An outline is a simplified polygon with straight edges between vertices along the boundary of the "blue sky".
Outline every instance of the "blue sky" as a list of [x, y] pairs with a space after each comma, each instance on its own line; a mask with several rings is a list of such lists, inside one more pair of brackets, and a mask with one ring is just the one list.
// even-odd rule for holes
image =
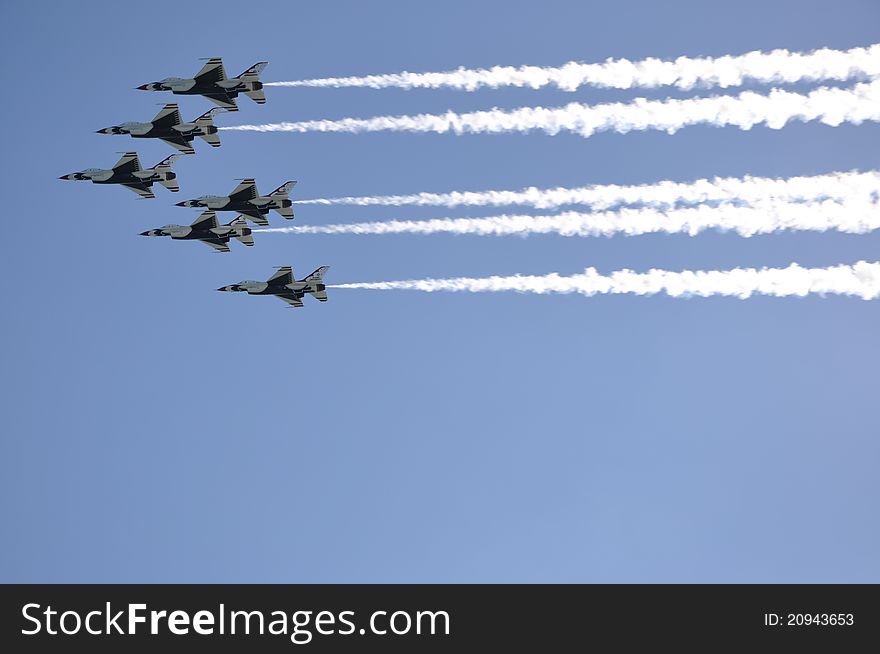
[[[175, 27], [162, 28], [108, 2], [77, 5], [20, 4], [6, 9], [2, 30], [5, 228], [0, 263], [5, 284], [0, 384], [3, 551], [0, 580], [44, 582], [879, 582], [880, 570], [877, 380], [880, 303], [841, 298], [723, 299], [435, 294], [339, 290], [295, 313], [276, 300], [215, 292], [219, 285], [269, 276], [272, 266], [291, 264], [299, 274], [330, 264], [329, 282], [598, 270], [835, 264], [878, 259], [880, 236], [802, 233], [743, 238], [730, 234], [624, 238], [257, 235], [255, 248], [220, 255], [199, 244], [140, 238], [139, 231], [197, 216], [174, 201], [231, 190], [237, 178], [254, 176], [264, 191], [298, 178], [294, 198], [642, 182], [722, 175], [788, 176], [877, 167], [880, 126], [794, 124], [782, 130], [691, 127], [672, 136], [658, 132], [596, 135], [262, 134], [223, 132], [221, 149], [196, 144], [197, 154], [176, 162], [182, 192], [143, 202], [126, 190], [56, 180], [62, 174], [115, 162], [119, 151], [136, 149], [148, 166], [173, 152], [163, 143], [93, 133], [108, 124], [151, 118], [170, 95], [135, 91], [137, 84], [196, 72], [199, 57], [222, 56], [230, 75], [268, 59], [264, 81], [503, 64], [557, 65], [570, 60], [717, 55], [775, 48], [854, 47], [879, 41], [880, 6], [867, 1], [821, 2], [455, 2], [438, 5], [338, 3], [152, 3], [147, 11]], [[269, 88], [262, 108], [241, 98], [239, 114], [219, 116], [217, 125], [388, 114], [683, 96], [680, 91], [540, 90], [431, 91]], [[489, 208], [298, 207], [297, 224], [492, 213]], [[202, 97], [176, 97], [186, 120], [210, 108]]]

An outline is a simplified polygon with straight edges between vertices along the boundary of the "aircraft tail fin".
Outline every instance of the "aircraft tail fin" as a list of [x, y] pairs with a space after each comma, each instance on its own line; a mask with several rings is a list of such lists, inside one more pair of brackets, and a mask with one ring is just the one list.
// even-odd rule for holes
[[266, 100], [262, 82], [259, 79], [259, 75], [269, 62], [258, 62], [243, 72], [238, 78], [245, 86], [244, 94], [246, 95], [258, 104], [265, 104]]
[[289, 193], [297, 183], [294, 179], [284, 183], [270, 194], [274, 201], [272, 207], [276, 211], [282, 216], [290, 221], [295, 218], [291, 200], [289, 198]]
[[254, 81], [258, 80], [259, 76], [268, 64], [268, 62], [258, 62], [247, 69], [240, 74], [238, 78], [244, 81]]
[[220, 107], [216, 107], [204, 113], [193, 122], [201, 128], [197, 135], [213, 147], [219, 147], [221, 144], [217, 128], [213, 123], [214, 116], [218, 114], [226, 111], [226, 109]]
[[321, 266], [301, 281], [308, 283], [308, 287], [304, 290], [320, 302], [326, 302], [328, 298], [325, 285], [323, 280], [323, 276], [329, 268], [329, 266]]
[[322, 266], [317, 269], [305, 277], [302, 281], [315, 282], [319, 282], [323, 281], [323, 277], [325, 273], [329, 270], [329, 266]]
[[213, 119], [218, 113], [222, 113], [227, 110], [221, 107], [216, 107], [211, 109], [203, 114], [193, 122], [201, 126], [208, 125], [213, 125]]
[[326, 302], [328, 298], [325, 285], [323, 279], [324, 274], [329, 270], [329, 266], [321, 266], [307, 276], [301, 281], [308, 282], [309, 285], [306, 291], [316, 299], [322, 302]]
[[178, 154], [174, 154], [167, 157], [155, 165], [154, 169], [159, 178], [159, 183], [172, 192], [177, 192], [180, 190], [179, 185], [176, 179], [176, 175], [172, 170], [173, 161], [184, 155]]
[[297, 183], [294, 179], [286, 182], [270, 193], [270, 196], [287, 196]]
[[227, 224], [234, 229], [230, 235], [247, 246], [254, 246], [254, 241], [252, 231], [248, 225], [244, 217], [240, 216]]
[[176, 160], [182, 156], [181, 154], [172, 154], [156, 164], [154, 167], [155, 170], [170, 170]]

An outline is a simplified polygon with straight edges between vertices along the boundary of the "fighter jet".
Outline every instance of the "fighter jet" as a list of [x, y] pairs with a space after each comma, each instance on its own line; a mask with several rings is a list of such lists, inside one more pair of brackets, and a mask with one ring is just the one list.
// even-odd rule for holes
[[254, 179], [249, 178], [244, 180], [227, 196], [216, 196], [208, 195], [179, 203], [175, 206], [192, 207], [201, 207], [216, 211], [235, 211], [241, 214], [258, 225], [264, 226], [269, 224], [267, 217], [270, 209], [274, 210], [287, 219], [294, 219], [294, 214], [289, 194], [297, 181], [288, 181], [267, 196], [259, 196]]
[[128, 134], [135, 138], [158, 138], [168, 143], [185, 154], [194, 154], [192, 143], [195, 137], [201, 137], [213, 147], [219, 147], [221, 143], [217, 133], [218, 129], [213, 123], [213, 117], [215, 113], [225, 111], [220, 108], [210, 110], [191, 123], [182, 123], [177, 104], [167, 104], [156, 116], [152, 121], [146, 123], [128, 122], [96, 131], [101, 134]]
[[174, 94], [183, 95], [202, 95], [231, 112], [238, 111], [235, 99], [242, 92], [260, 105], [266, 102], [262, 84], [258, 77], [268, 62], [259, 62], [234, 78], [227, 80], [221, 58], [210, 58], [194, 78], [188, 79], [169, 77], [160, 81], [141, 85], [137, 89], [152, 91], [170, 91]]
[[251, 230], [243, 217], [238, 217], [229, 223], [219, 226], [214, 211], [205, 211], [189, 226], [184, 226], [173, 224], [166, 225], [160, 228], [142, 232], [140, 236], [168, 236], [176, 240], [198, 240], [210, 246], [220, 252], [230, 252], [228, 245], [231, 238], [235, 238], [247, 246], [253, 246], [254, 242]]
[[152, 168], [141, 169], [137, 152], [126, 152], [118, 162], [110, 169], [89, 168], [81, 171], [60, 177], [61, 180], [89, 180], [97, 184], [116, 184], [121, 185], [133, 191], [143, 198], [155, 198], [151, 188], [156, 181], [172, 192], [178, 192], [179, 188], [175, 173], [171, 169], [173, 161], [183, 155], [176, 154], [168, 156]]
[[320, 267], [300, 281], [295, 280], [291, 266], [279, 267], [277, 273], [268, 280], [263, 282], [248, 280], [235, 284], [220, 287], [217, 291], [236, 292], [246, 291], [250, 295], [269, 295], [277, 297], [295, 308], [303, 307], [302, 297], [307, 293], [311, 295], [321, 302], [326, 302], [328, 298], [323, 278], [330, 266], [324, 266]]

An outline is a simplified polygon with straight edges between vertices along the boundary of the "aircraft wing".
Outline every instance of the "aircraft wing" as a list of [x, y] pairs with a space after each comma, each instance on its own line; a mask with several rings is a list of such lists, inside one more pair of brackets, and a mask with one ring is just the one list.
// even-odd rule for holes
[[163, 108], [151, 121], [155, 128], [167, 128], [182, 123], [181, 119], [179, 109], [177, 104], [171, 103], [173, 104], [166, 104]]
[[218, 226], [216, 215], [215, 211], [205, 211], [196, 218], [190, 226], [194, 229], [212, 229]]
[[262, 226], [268, 226], [269, 222], [266, 216], [266, 213], [261, 213], [259, 209], [255, 208], [253, 210], [239, 211], [239, 213], [249, 219], [256, 224]]
[[185, 154], [194, 154], [195, 150], [192, 146], [192, 143], [181, 136], [182, 137], [176, 137], [162, 138], [160, 139], [179, 150]]
[[238, 110], [238, 108], [235, 99], [231, 98], [225, 93], [206, 93], [202, 95], [221, 107], [233, 112]]
[[266, 281], [270, 285], [285, 285], [293, 283], [293, 274], [292, 267], [288, 266], [284, 266], [279, 268], [275, 274]]
[[137, 172], [141, 170], [137, 152], [126, 152], [113, 167], [113, 172], [123, 174]]
[[121, 185], [138, 194], [140, 197], [150, 199], [155, 198], [155, 196], [150, 188], [144, 184], [130, 183]]
[[197, 84], [202, 85], [225, 80], [226, 78], [225, 72], [221, 58], [210, 58], [194, 78]]
[[292, 293], [279, 294], [275, 296], [290, 305], [296, 308], [300, 308], [304, 306], [303, 302], [301, 300], [301, 295], [290, 292]]
[[206, 238], [204, 239], [198, 239], [202, 242], [220, 252], [229, 252], [230, 250], [227, 244], [219, 239], [212, 239]]
[[255, 181], [253, 178], [247, 178], [242, 180], [228, 196], [231, 201], [245, 201], [253, 199], [257, 197], [257, 191]]

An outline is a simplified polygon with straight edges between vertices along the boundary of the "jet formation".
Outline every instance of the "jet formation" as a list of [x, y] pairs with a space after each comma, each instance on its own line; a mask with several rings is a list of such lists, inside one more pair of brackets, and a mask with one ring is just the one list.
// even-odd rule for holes
[[152, 168], [142, 169], [136, 152], [126, 152], [118, 162], [110, 169], [88, 168], [81, 171], [62, 176], [58, 179], [65, 180], [72, 180], [91, 181], [96, 184], [113, 184], [120, 185], [133, 191], [143, 198], [151, 199], [155, 198], [151, 186], [157, 182], [172, 192], [179, 192], [179, 186], [172, 168], [173, 161], [183, 155], [177, 154], [168, 156]]
[[[61, 176], [61, 180], [91, 181], [96, 184], [114, 184], [128, 188], [143, 198], [155, 198], [151, 187], [157, 182], [172, 192], [179, 192], [177, 177], [172, 168], [173, 162], [183, 154], [194, 154], [193, 141], [199, 137], [213, 147], [221, 146], [218, 129], [213, 122], [216, 113], [238, 111], [236, 98], [242, 93], [258, 104], [264, 104], [266, 99], [259, 76], [268, 62], [258, 62], [236, 77], [227, 79], [221, 58], [211, 58], [192, 79], [170, 77], [142, 85], [136, 89], [151, 91], [170, 91], [176, 95], [202, 96], [219, 105], [190, 122], [182, 122], [178, 104], [168, 104], [149, 122], [127, 122], [97, 130], [100, 134], [127, 134], [134, 138], [150, 138], [162, 140], [177, 149], [180, 153], [170, 155], [151, 168], [142, 169], [137, 152], [126, 152], [112, 168], [91, 168]], [[295, 219], [289, 194], [297, 182], [289, 180], [267, 195], [259, 194], [254, 178], [245, 178], [228, 196], [204, 195], [176, 205], [206, 209], [189, 226], [173, 224], [141, 232], [141, 236], [162, 236], [177, 240], [198, 240], [220, 252], [230, 252], [229, 242], [234, 239], [249, 247], [254, 245], [253, 233], [247, 221], [263, 226], [269, 225], [268, 215], [272, 209], [288, 220]], [[304, 307], [302, 300], [307, 293], [323, 303], [328, 299], [323, 277], [329, 267], [323, 265], [301, 280], [295, 280], [291, 266], [283, 266], [265, 282], [249, 280], [221, 287], [217, 290], [278, 297], [293, 307]], [[226, 224], [218, 224], [218, 211], [236, 212], [240, 215]]]

